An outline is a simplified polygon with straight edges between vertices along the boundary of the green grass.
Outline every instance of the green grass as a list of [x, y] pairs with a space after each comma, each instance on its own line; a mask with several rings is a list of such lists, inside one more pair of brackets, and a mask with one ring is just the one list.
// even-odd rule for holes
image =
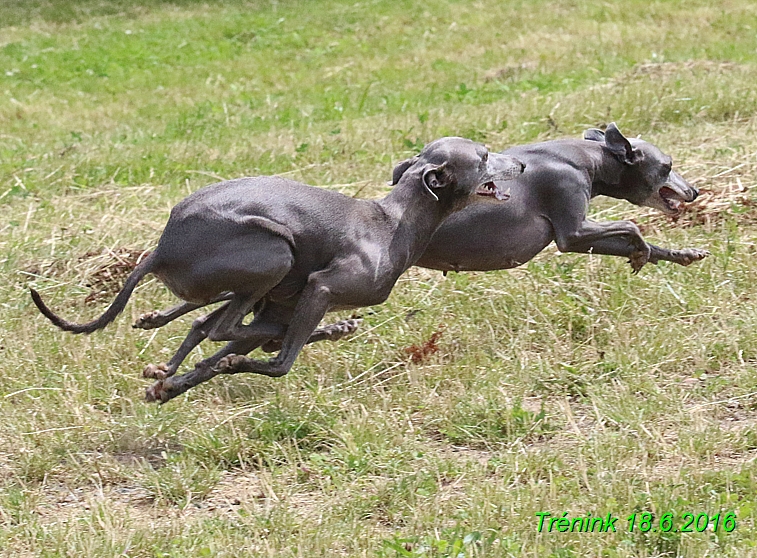
[[[5, 556], [182, 557], [211, 556], [604, 556], [757, 556], [756, 487], [757, 297], [757, 196], [757, 9], [753, 2], [650, 2], [339, 1], [217, 2], [11, 0], [0, 4], [0, 370], [0, 554]], [[586, 128], [614, 121], [630, 136], [640, 134], [673, 156], [678, 170], [703, 190], [702, 202], [677, 222], [612, 199], [592, 204], [597, 219], [634, 218], [656, 245], [708, 248], [713, 256], [691, 267], [648, 266], [636, 277], [622, 259], [555, 253], [553, 247], [519, 270], [448, 275], [415, 268], [402, 277], [388, 303], [365, 311], [362, 331], [347, 342], [306, 347], [289, 376], [278, 380], [241, 376], [217, 379], [160, 408], [143, 402], [142, 367], [170, 356], [191, 323], [192, 315], [152, 333], [129, 327], [140, 313], [175, 302], [156, 280], [140, 286], [121, 320], [88, 338], [58, 333], [32, 306], [27, 287], [37, 287], [66, 318], [84, 320], [99, 313], [111, 295], [102, 267], [118, 270], [118, 258], [153, 247], [172, 206], [188, 193], [219, 178], [276, 173], [367, 199], [384, 195], [393, 165], [439, 135], [465, 135], [498, 149], [522, 142], [577, 136]], [[684, 514], [731, 512], [738, 516], [734, 532], [628, 532], [626, 517], [633, 513]], [[573, 517], [617, 515], [618, 533], [538, 533], [537, 511]], [[439, 351], [415, 364], [405, 350], [439, 332]], [[207, 343], [190, 356], [194, 361], [215, 350]]]

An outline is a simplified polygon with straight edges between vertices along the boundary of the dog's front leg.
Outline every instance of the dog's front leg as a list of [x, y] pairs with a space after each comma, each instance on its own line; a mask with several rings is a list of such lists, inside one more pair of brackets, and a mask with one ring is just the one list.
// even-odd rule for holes
[[629, 221], [597, 222], [586, 220], [581, 223], [578, 230], [566, 232], [562, 231], [556, 231], [556, 242], [559, 250], [563, 252], [591, 253], [624, 257], [628, 257], [634, 273], [638, 273], [643, 266], [651, 260], [651, 248], [644, 240], [637, 226]]
[[216, 368], [219, 361], [230, 354], [246, 354], [253, 351], [265, 341], [266, 337], [257, 337], [249, 339], [233, 341], [210, 357], [196, 364], [193, 370], [181, 375], [158, 380], [153, 385], [146, 389], [146, 401], [164, 403], [180, 395], [193, 387], [211, 379], [220, 373]]
[[[331, 341], [336, 341], [352, 334], [359, 328], [362, 321], [362, 318], [351, 318], [346, 320], [341, 320], [332, 324], [328, 324], [315, 330], [308, 339], [306, 344], [314, 343], [326, 340]], [[282, 338], [270, 340], [261, 346], [261, 349], [266, 352], [273, 352], [280, 351], [282, 347]]]
[[651, 251], [649, 262], [655, 264], [661, 261], [669, 261], [683, 266], [687, 266], [696, 261], [701, 260], [710, 255], [709, 251], [695, 248], [683, 249], [668, 249], [649, 244]]

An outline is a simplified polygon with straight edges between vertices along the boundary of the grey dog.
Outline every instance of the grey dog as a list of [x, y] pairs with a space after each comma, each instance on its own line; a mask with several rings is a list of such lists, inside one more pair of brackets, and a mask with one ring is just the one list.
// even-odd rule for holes
[[[506, 197], [500, 182], [522, 173], [525, 165], [511, 156], [490, 153], [484, 146], [462, 138], [442, 138], [427, 145], [419, 155], [397, 165], [393, 174], [394, 190], [380, 201], [358, 200], [330, 191], [275, 177], [244, 178], [215, 184], [195, 192], [174, 207], [156, 249], [134, 269], [114, 301], [101, 317], [86, 324], [69, 323], [51, 311], [32, 288], [31, 295], [38, 309], [59, 328], [76, 333], [90, 333], [106, 326], [122, 312], [137, 283], [148, 273], [153, 273], [177, 296], [188, 302], [173, 310], [153, 315], [152, 325], [165, 323], [185, 312], [223, 299], [227, 302], [196, 322], [169, 365], [145, 370], [158, 379], [147, 391], [147, 399], [164, 402], [217, 375], [250, 372], [276, 377], [285, 375], [325, 314], [330, 310], [374, 305], [385, 301], [399, 276], [420, 257], [438, 225], [453, 212], [464, 208], [475, 196], [501, 200]], [[205, 338], [231, 343], [184, 375], [173, 375], [189, 352]], [[244, 356], [267, 341], [283, 337], [279, 354], [269, 360], [254, 360]], [[251, 311], [255, 317], [249, 325], [242, 322]]]
[[499, 206], [473, 204], [451, 216], [438, 228], [426, 250], [415, 265], [445, 271], [482, 271], [512, 268], [529, 261], [554, 240], [561, 252], [589, 253], [627, 257], [635, 273], [646, 264], [665, 260], [686, 266], [709, 255], [709, 251], [699, 249], [670, 250], [646, 243], [636, 225], [629, 221], [596, 222], [586, 218], [590, 199], [600, 195], [626, 200], [638, 206], [648, 206], [669, 214], [676, 214], [683, 203], [695, 200], [699, 192], [672, 169], [672, 159], [652, 144], [639, 139], [626, 139], [613, 122], [604, 132], [598, 129], [587, 129], [583, 140], [565, 139], [514, 147], [502, 152], [525, 162], [528, 170], [509, 183], [511, 200]]

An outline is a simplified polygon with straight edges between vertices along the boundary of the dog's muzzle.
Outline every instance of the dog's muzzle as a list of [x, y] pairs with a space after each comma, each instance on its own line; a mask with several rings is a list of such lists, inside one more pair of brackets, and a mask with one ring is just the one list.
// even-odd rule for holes
[[526, 166], [523, 162], [513, 157], [495, 153], [490, 153], [487, 162], [485, 182], [479, 187], [476, 193], [482, 196], [489, 196], [501, 201], [509, 200], [509, 186], [500, 183], [517, 177], [525, 170]]
[[683, 201], [688, 202], [694, 201], [698, 197], [699, 193], [698, 189], [689, 184], [685, 179], [672, 170], [669, 175], [668, 180], [663, 186], [664, 187], [673, 190]]
[[690, 202], [695, 200], [699, 193], [697, 189], [689, 184], [683, 177], [673, 171], [671, 171], [666, 181], [653, 196], [651, 203], [645, 204], [652, 207], [656, 207], [666, 213], [673, 214], [678, 213], [682, 208], [684, 202]]

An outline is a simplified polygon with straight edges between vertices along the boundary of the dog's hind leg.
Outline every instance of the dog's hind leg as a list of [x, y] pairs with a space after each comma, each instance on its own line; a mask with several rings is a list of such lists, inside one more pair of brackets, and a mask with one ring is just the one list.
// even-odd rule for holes
[[171, 376], [175, 374], [181, 364], [193, 349], [206, 338], [208, 329], [214, 327], [220, 315], [224, 314], [230, 303], [227, 303], [210, 313], [194, 320], [189, 333], [182, 343], [177, 351], [167, 363], [156, 364], [148, 364], [143, 371], [143, 377], [161, 380]]
[[[224, 319], [246, 334], [244, 339], [252, 339], [260, 344], [277, 337], [282, 337], [286, 331], [286, 326], [279, 323], [256, 319], [249, 325], [241, 325], [241, 321], [251, 312], [258, 300], [254, 297], [237, 297], [210, 313], [195, 320], [189, 333], [182, 343], [177, 351], [167, 364], [149, 365], [143, 370], [143, 377], [161, 380], [174, 375], [181, 364], [195, 347], [207, 338], [214, 340], [226, 340], [212, 337], [213, 333], [221, 329], [223, 335], [228, 335], [228, 325], [224, 324]], [[236, 334], [236, 329], [231, 331]]]
[[[248, 338], [235, 340], [213, 356], [199, 363], [192, 371], [182, 375], [169, 377], [158, 381], [146, 391], [146, 400], [165, 402], [206, 381], [220, 374], [231, 374], [251, 372], [273, 377], [281, 377], [288, 372], [302, 348], [329, 308], [331, 297], [330, 289], [319, 281], [311, 279], [303, 291], [294, 311], [295, 320], [289, 324], [283, 339], [281, 351], [277, 356], [266, 361], [250, 359], [245, 355], [269, 340], [280, 335], [264, 337], [260, 336], [260, 328], [271, 327], [271, 322], [258, 322], [245, 327]], [[279, 322], [274, 325], [283, 327]]]
[[[143, 377], [160, 380], [174, 375], [181, 364], [195, 347], [207, 338], [207, 333], [215, 324], [221, 312], [225, 310], [225, 305], [212, 312], [195, 320], [189, 333], [175, 354], [167, 363], [156, 364], [148, 364], [143, 371]], [[362, 320], [358, 318], [344, 319], [315, 330], [308, 339], [307, 344], [323, 341], [336, 341], [354, 333], [359, 327]], [[275, 352], [280, 350], [286, 329], [285, 325], [273, 324], [263, 326], [259, 322], [256, 327], [261, 337], [270, 337], [267, 341], [259, 344], [264, 352]], [[248, 353], [255, 349], [249, 349]]]
[[[134, 328], [147, 330], [160, 327], [190, 312], [208, 305], [230, 299], [234, 293], [226, 293], [206, 304], [183, 303], [166, 310], [158, 310], [143, 314], [132, 326]], [[323, 341], [337, 341], [356, 332], [362, 322], [361, 318], [351, 318], [326, 325], [315, 330], [308, 340], [307, 344]], [[262, 345], [262, 350], [266, 352], [275, 352], [280, 350], [283, 333], [280, 338], [271, 340]], [[167, 364], [147, 365], [152, 369], [165, 371]], [[209, 314], [198, 319], [206, 320], [211, 316]], [[160, 371], [157, 376], [150, 374], [145, 377], [160, 377]], [[201, 339], [197, 343], [201, 342], [207, 335]], [[213, 326], [209, 325], [206, 329]]]
[[220, 361], [216, 368], [217, 373], [232, 374], [250, 372], [272, 377], [281, 377], [287, 374], [302, 349], [330, 307], [332, 292], [331, 282], [335, 283], [337, 289], [343, 289], [345, 284], [339, 284], [345, 276], [349, 278], [346, 283], [352, 278], [350, 274], [338, 269], [332, 269], [326, 271], [312, 274], [300, 297], [282, 342], [282, 348], [278, 355], [266, 361], [251, 359], [243, 355], [231, 354]]
[[229, 300], [233, 297], [233, 293], [225, 293], [205, 304], [198, 304], [187, 302], [182, 303], [167, 310], [158, 310], [143, 314], [136, 320], [132, 327], [138, 329], [142, 329], [146, 330], [158, 328], [190, 312], [205, 306], [219, 302]]
[[[277, 338], [281, 339], [285, 334], [287, 327], [282, 321], [289, 314], [279, 314], [274, 307], [264, 305], [251, 323], [245, 328], [251, 337], [241, 340], [236, 340], [229, 343], [223, 348], [211, 356], [197, 363], [192, 371], [179, 376], [174, 375], [152, 376], [159, 380], [146, 390], [146, 401], [154, 401], [165, 402], [183, 393], [192, 387], [210, 379], [219, 373], [215, 368], [218, 363], [222, 358], [231, 354], [248, 354], [265, 343]], [[208, 329], [214, 326], [222, 312], [226, 310], [226, 304], [213, 313], [209, 314], [197, 328], [198, 332], [190, 332], [176, 356], [172, 359], [185, 358], [192, 348], [206, 337]], [[183, 352], [183, 357], [178, 355]]]

